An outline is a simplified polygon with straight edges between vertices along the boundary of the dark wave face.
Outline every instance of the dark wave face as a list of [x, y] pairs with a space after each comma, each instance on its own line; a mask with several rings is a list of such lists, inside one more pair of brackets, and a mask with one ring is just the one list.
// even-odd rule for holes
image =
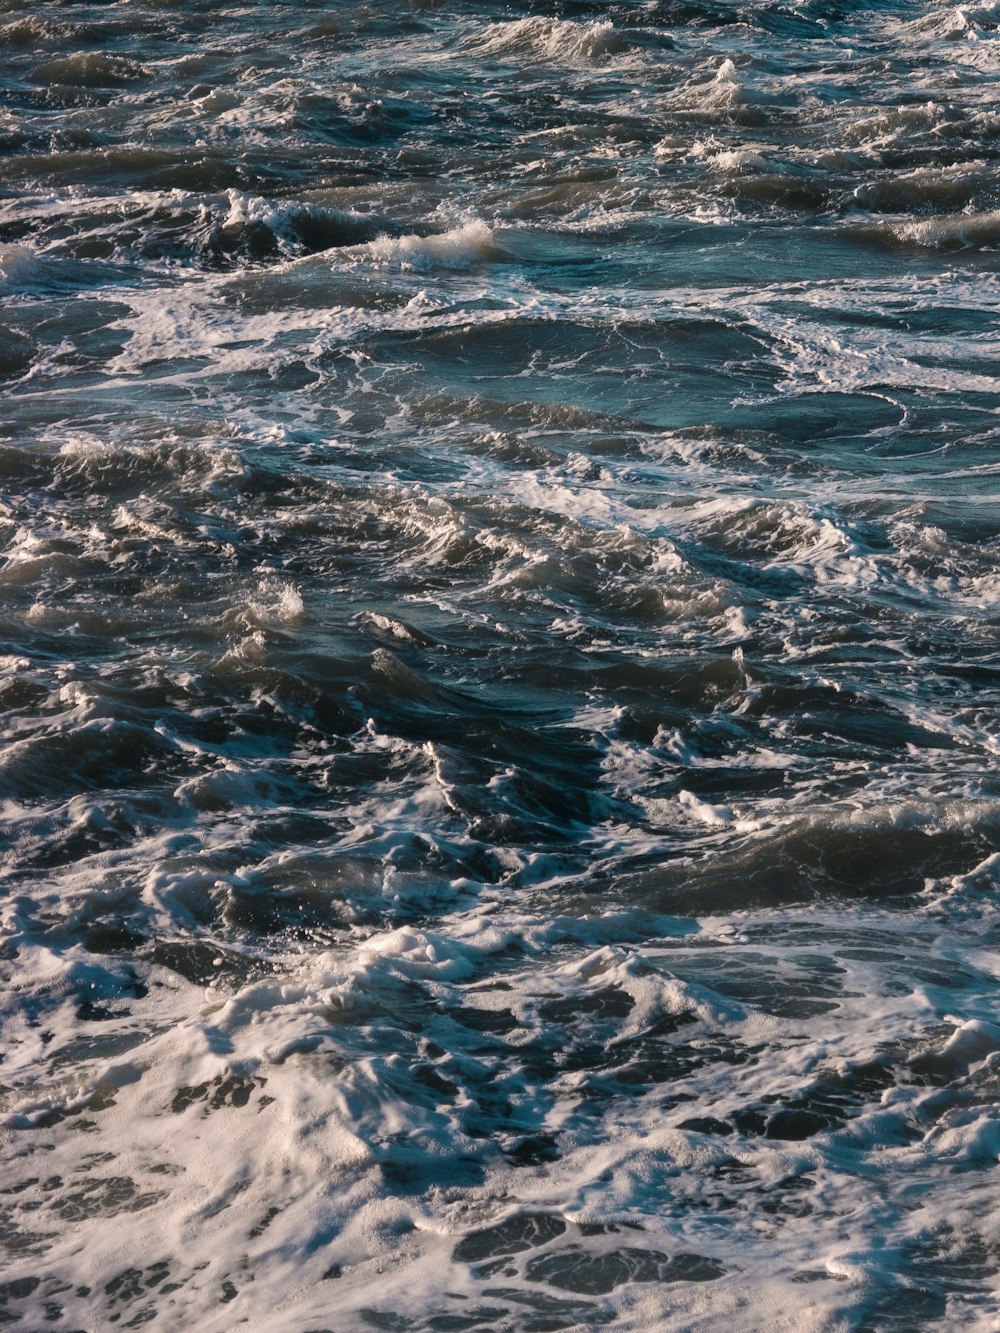
[[997, 900], [1000, 871], [1000, 317], [1000, 9], [909, 2], [387, 3], [0, 2], [0, 582], [2, 881], [0, 896], [0, 1322], [26, 1329], [586, 1330], [858, 1333], [996, 1329], [1000, 1263]]

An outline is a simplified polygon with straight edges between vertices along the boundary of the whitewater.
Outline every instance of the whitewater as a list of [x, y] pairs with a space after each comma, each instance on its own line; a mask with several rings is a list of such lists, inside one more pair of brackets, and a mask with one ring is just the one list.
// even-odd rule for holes
[[0, 1322], [11, 1329], [293, 1330], [297, 1333], [590, 1330], [755, 1333], [994, 1333], [1000, 1320], [1000, 212], [1000, 4], [948, 8], [931, 0], [701, 0], [191, 4], [191, 0], [0, 0]]

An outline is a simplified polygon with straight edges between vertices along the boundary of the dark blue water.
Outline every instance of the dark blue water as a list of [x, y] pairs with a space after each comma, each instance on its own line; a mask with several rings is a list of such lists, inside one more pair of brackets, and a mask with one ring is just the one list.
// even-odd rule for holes
[[0, 1320], [19, 1329], [517, 1330], [995, 1330], [1000, 1263], [998, 938], [1000, 691], [1000, 279], [1000, 9], [758, 3], [371, 4], [0, 3], [0, 378], [2, 934]]

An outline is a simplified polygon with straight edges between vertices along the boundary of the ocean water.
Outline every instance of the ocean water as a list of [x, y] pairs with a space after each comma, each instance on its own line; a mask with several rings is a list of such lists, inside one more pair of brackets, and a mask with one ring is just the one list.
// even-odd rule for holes
[[597, 1330], [819, 1333], [998, 1328], [1000, 1253], [1000, 710], [1000, 4], [953, 7], [921, 0], [705, 0], [192, 4], [192, 0], [0, 0], [0, 378], [1, 897], [0, 902], [0, 1321], [16, 1330]]

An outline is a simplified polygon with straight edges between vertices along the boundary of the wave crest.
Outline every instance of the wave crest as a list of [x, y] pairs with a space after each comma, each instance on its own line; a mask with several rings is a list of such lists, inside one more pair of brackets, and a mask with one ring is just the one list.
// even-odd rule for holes
[[495, 54], [526, 52], [545, 58], [588, 61], [622, 53], [628, 49], [629, 43], [623, 35], [616, 31], [611, 21], [605, 20], [586, 24], [537, 16], [519, 20], [491, 24], [473, 44], [478, 50]]
[[506, 258], [506, 253], [498, 244], [494, 233], [488, 224], [480, 219], [471, 219], [444, 232], [425, 236], [411, 234], [398, 237], [382, 234], [366, 247], [367, 255], [376, 262], [385, 265], [398, 265], [408, 270], [442, 266], [459, 268]]

